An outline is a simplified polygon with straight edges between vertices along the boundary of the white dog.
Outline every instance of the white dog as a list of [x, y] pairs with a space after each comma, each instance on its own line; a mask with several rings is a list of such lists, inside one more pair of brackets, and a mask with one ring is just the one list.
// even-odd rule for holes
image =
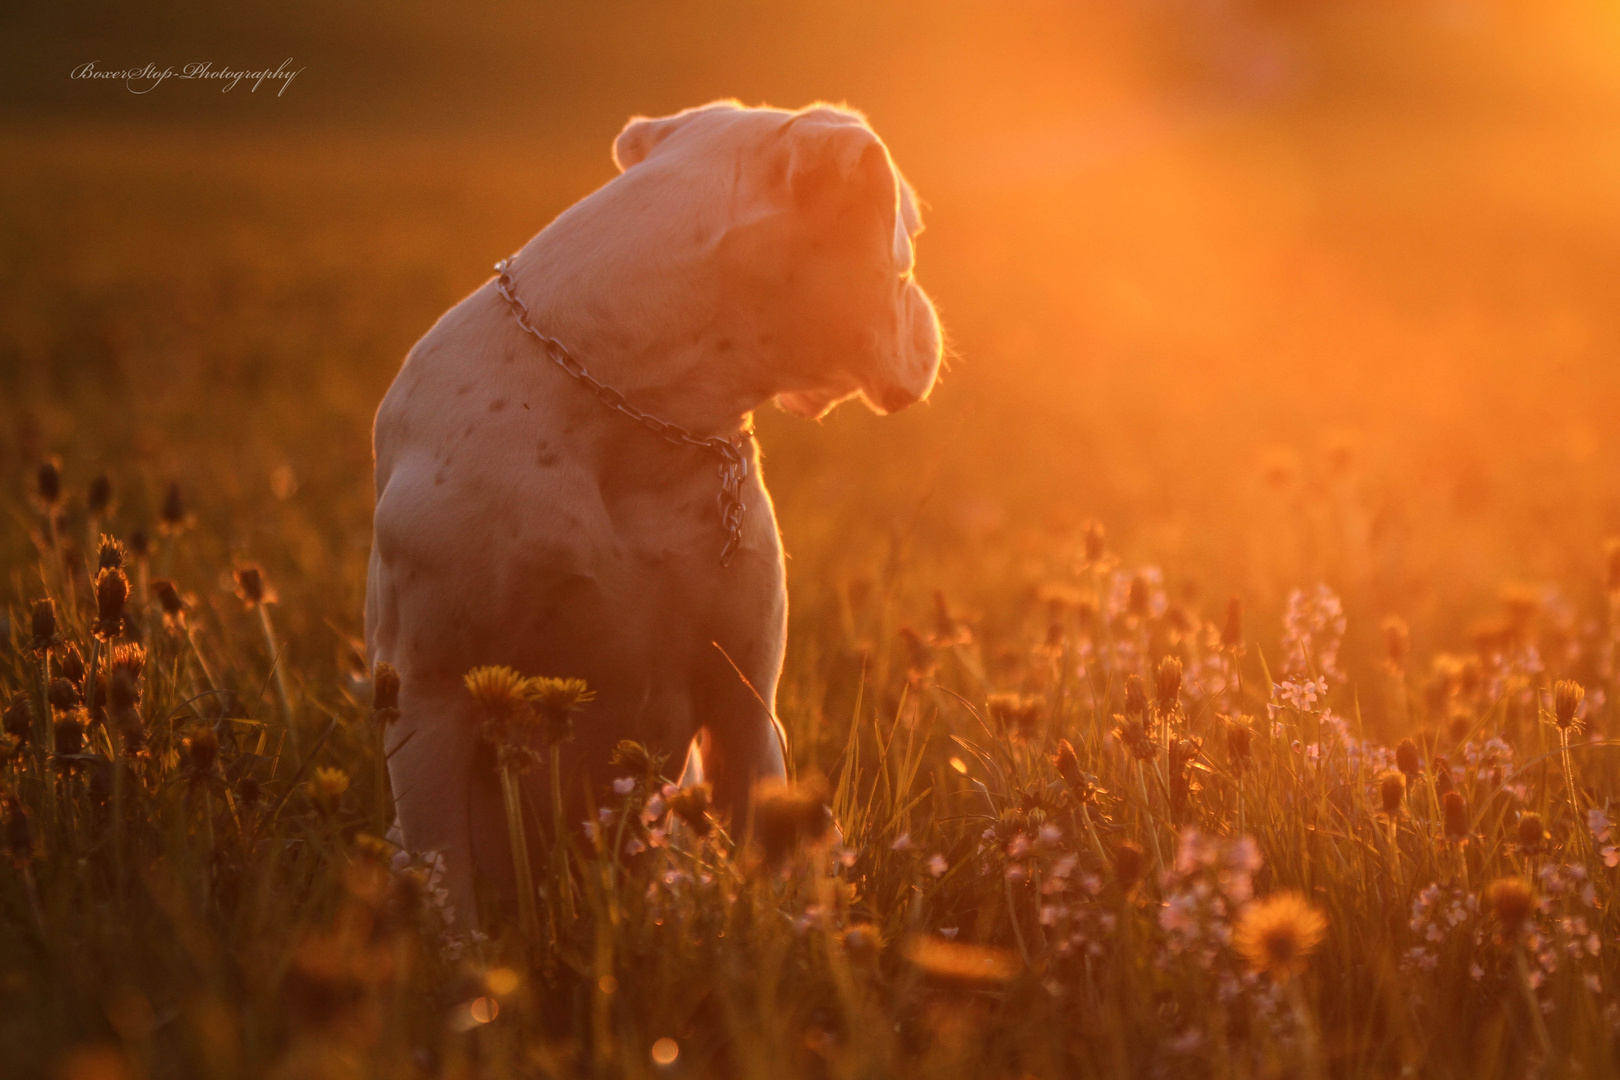
[[[667, 755], [685, 755], [699, 735], [717, 809], [739, 821], [754, 781], [784, 775], [784, 747], [773, 703], [783, 657], [786, 605], [783, 553], [751, 436], [750, 413], [771, 399], [798, 416], [817, 417], [856, 393], [884, 414], [925, 398], [937, 376], [942, 338], [933, 306], [913, 278], [913, 237], [921, 229], [912, 192], [860, 114], [824, 105], [793, 112], [721, 102], [658, 119], [634, 118], [613, 144], [620, 175], [555, 219], [511, 260], [510, 269], [451, 309], [411, 351], [375, 417], [376, 506], [365, 618], [370, 661], [398, 668], [401, 715], [386, 737], [399, 827], [410, 850], [442, 852], [459, 921], [475, 926], [474, 874], [511, 888], [510, 852], [491, 750], [482, 744], [463, 677], [475, 665], [506, 664], [526, 674], [584, 678], [595, 693], [562, 749], [570, 822], [582, 820], [587, 791], [606, 780], [610, 749], [627, 737]], [[550, 806], [545, 769], [525, 777], [526, 801]], [[577, 363], [608, 388], [605, 398], [566, 365]]]

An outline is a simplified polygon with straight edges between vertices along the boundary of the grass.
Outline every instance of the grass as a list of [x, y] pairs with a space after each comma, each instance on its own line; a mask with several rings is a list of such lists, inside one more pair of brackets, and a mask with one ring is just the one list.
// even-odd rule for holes
[[[260, 148], [13, 135], [28, 164], [5, 177], [3, 417], [9, 428], [0, 552], [0, 702], [18, 717], [1, 775], [8, 849], [0, 877], [0, 1057], [9, 1076], [1385, 1076], [1601, 1075], [1613, 1070], [1620, 1006], [1613, 846], [1616, 575], [1603, 562], [1614, 499], [1594, 434], [1559, 456], [1612, 392], [1600, 353], [1531, 375], [1492, 358], [1515, 384], [1456, 386], [1441, 407], [1418, 392], [1450, 359], [1364, 393], [1338, 375], [1330, 405], [1290, 389], [1311, 367], [1245, 375], [1237, 359], [1214, 374], [1126, 348], [1138, 315], [1105, 316], [1085, 379], [1018, 356], [1065, 345], [1062, 308], [1033, 267], [976, 295], [968, 272], [991, 239], [1035, 224], [945, 193], [924, 243], [966, 362], [927, 411], [881, 421], [848, 413], [819, 428], [762, 416], [767, 465], [792, 556], [790, 658], [779, 701], [799, 784], [768, 799], [755, 847], [739, 847], [659, 765], [629, 754], [597, 795], [603, 816], [528, 869], [540, 881], [537, 911], [496, 916], [478, 941], [448, 934], [430, 860], [393, 850], [372, 686], [358, 642], [369, 517], [368, 416], [409, 341], [484, 271], [461, 251], [504, 252], [593, 182], [600, 164], [507, 162], [535, 183], [522, 192], [385, 147], [308, 154], [293, 165]], [[1227, 149], [1143, 168], [1258, 207], [1275, 188], [1228, 174]], [[123, 541], [124, 613], [96, 604], [102, 533]], [[1493, 315], [1504, 340], [1528, 340], [1543, 313], [1538, 293]], [[1072, 238], [1124, 226], [1074, 210], [1043, 225]], [[1573, 738], [1555, 723], [1559, 680], [1585, 687]], [[1416, 754], [1394, 806], [1384, 796], [1403, 738]], [[56, 639], [35, 642], [32, 605], [54, 600]], [[1341, 330], [1320, 296], [1297, 311], [1319, 330]], [[1368, 435], [1319, 437], [1363, 405]], [[37, 463], [59, 455], [62, 494], [42, 493]], [[172, 581], [184, 608], [165, 620], [155, 581]], [[112, 499], [93, 513], [91, 483], [105, 474]], [[123, 173], [86, 167], [112, 145]], [[1044, 387], [1074, 411], [1036, 406]]]

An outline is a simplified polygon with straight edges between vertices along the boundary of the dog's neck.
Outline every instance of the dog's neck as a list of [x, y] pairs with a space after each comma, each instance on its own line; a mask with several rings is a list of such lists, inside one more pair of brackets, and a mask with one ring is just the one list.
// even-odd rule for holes
[[651, 280], [638, 261], [606, 259], [582, 266], [564, 255], [574, 244], [557, 221], [523, 248], [509, 266], [514, 291], [528, 307], [533, 326], [558, 340], [596, 378], [621, 394], [634, 407], [700, 437], [737, 435], [751, 428], [751, 414], [770, 399], [774, 392], [748, 373], [725, 339], [706, 332], [703, 312], [660, 309], [660, 298], [668, 295], [670, 282]]

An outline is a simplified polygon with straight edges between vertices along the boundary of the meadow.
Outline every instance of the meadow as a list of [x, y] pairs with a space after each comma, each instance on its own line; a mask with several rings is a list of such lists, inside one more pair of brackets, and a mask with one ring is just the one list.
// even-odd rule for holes
[[1620, 169], [1597, 112], [1530, 121], [1509, 109], [1388, 115], [1332, 104], [1164, 118], [1172, 132], [1082, 169], [1008, 171], [1007, 157], [891, 139], [928, 203], [918, 265], [952, 336], [951, 366], [930, 404], [887, 419], [848, 405], [821, 425], [761, 414], [765, 466], [790, 556], [790, 654], [777, 707], [789, 733], [795, 785], [764, 800], [752, 842], [733, 837], [661, 763], [627, 746], [598, 812], [540, 858], [535, 912], [490, 912], [484, 937], [451, 933], [430, 857], [392, 847], [379, 727], [390, 719], [360, 642], [371, 501], [369, 418], [409, 344], [549, 218], [610, 175], [607, 129], [577, 143], [126, 126], [13, 124], [0, 189], [0, 802], [0, 1076], [129, 1077], [1601, 1076], [1620, 1068], [1616, 655], [1620, 635], [1620, 477], [1614, 469], [1620, 323], [1609, 302], [1620, 224], [1602, 193]]

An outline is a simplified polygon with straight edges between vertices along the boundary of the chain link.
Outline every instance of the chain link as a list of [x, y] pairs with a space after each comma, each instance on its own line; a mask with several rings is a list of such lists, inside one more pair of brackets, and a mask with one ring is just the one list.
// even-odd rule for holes
[[528, 307], [515, 293], [509, 272], [511, 261], [509, 257], [496, 264], [498, 292], [512, 311], [520, 328], [540, 342], [548, 355], [563, 371], [590, 390], [607, 407], [630, 418], [672, 444], [709, 451], [719, 458], [718, 468], [721, 485], [718, 501], [722, 526], [727, 536], [719, 558], [722, 566], [728, 566], [740, 546], [744, 509], [742, 489], [749, 472], [748, 446], [754, 435], [751, 427], [734, 438], [697, 436], [675, 423], [658, 418], [631, 405], [621, 393], [596, 379], [561, 343], [530, 325]]

